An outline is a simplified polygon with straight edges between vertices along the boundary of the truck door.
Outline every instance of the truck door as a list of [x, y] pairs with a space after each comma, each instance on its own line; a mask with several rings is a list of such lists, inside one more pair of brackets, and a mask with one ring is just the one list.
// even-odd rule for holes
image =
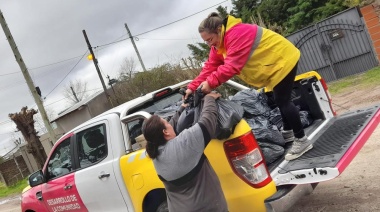
[[113, 167], [113, 163], [117, 163], [119, 167], [119, 158], [113, 155], [111, 139], [111, 131], [108, 120], [104, 120], [92, 124], [85, 128], [78, 130], [75, 134], [75, 161], [77, 166], [77, 170], [75, 174], [75, 181], [83, 202], [89, 211], [128, 211], [127, 203], [125, 201], [119, 187], [125, 185], [118, 185], [116, 173]]
[[79, 194], [78, 193], [74, 178], [75, 172], [72, 161], [72, 154], [73, 146], [71, 145], [71, 141], [72, 137], [68, 137], [58, 144], [51, 154], [45, 167], [44, 172], [46, 176], [46, 183], [41, 185], [41, 191], [36, 193], [37, 199], [42, 200], [45, 204], [48, 210], [53, 212], [58, 211], [64, 211], [68, 210], [77, 211], [87, 211], [87, 210], [83, 203]]
[[328, 119], [308, 136], [312, 141], [314, 147], [299, 158], [295, 160], [282, 162], [272, 173], [272, 177], [277, 185], [294, 184], [303, 184], [321, 182], [335, 178], [340, 175], [354, 158], [376, 128], [380, 121], [380, 113], [379, 106], [374, 106], [369, 108], [358, 110]]

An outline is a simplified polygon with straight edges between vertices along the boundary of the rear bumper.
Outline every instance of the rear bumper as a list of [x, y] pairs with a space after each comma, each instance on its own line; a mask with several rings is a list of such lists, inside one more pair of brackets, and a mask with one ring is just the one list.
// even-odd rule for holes
[[299, 201], [302, 197], [307, 195], [313, 192], [315, 186], [312, 186], [312, 184], [303, 184], [299, 185], [294, 185], [290, 186], [278, 191], [278, 192], [271, 197], [269, 198], [265, 201], [265, 205], [267, 210], [267, 212], [283, 212], [287, 211]]

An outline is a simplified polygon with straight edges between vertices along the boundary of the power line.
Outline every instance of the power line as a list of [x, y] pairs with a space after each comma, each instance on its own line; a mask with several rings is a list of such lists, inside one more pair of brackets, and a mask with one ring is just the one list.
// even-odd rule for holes
[[0, 121], [0, 125], [7, 124], [13, 121], [10, 120], [6, 120], [1, 122]]
[[[45, 105], [46, 107], [59, 102], [63, 100], [67, 99], [69, 98], [65, 97], [63, 98], [58, 100]], [[88, 90], [81, 92], [77, 92], [80, 93], [87, 92], [95, 90], [104, 89], [102, 88], [97, 88], [95, 89]]]
[[[18, 86], [25, 83], [27, 83], [23, 80], [18, 80], [20, 81], [16, 81], [3, 87], [0, 87], [1, 90], [6, 89], [12, 87]], [[47, 71], [45, 71], [37, 74], [34, 78], [34, 79], [46, 77], [48, 75], [41, 75], [43, 74], [49, 71], [51, 71], [49, 70]], [[65, 68], [60, 68], [62, 69], [57, 69], [54, 71], [60, 71], [64, 69]], [[54, 64], [56, 64], [64, 62], [62, 61], [61, 61], [54, 63]], [[45, 65], [44, 67], [46, 67], [52, 65], [53, 65], [53, 63], [52, 64]], [[41, 68], [43, 67], [43, 66], [41, 66], [39, 67], [33, 69]], [[15, 73], [23, 73], [21, 72], [12, 72]], [[69, 61], [70, 59], [66, 59], [68, 60], [63, 60], [65, 61]], [[71, 61], [73, 59], [75, 58], [71, 58]], [[79, 57], [74, 57], [77, 58]], [[48, 72], [51, 73], [53, 72]], [[18, 84], [19, 83], [20, 83], [22, 84]]]
[[81, 57], [83, 56], [80, 56], [82, 55], [70, 58], [55, 62], [49, 64], [43, 65], [37, 67], [31, 68], [28, 70], [33, 70], [42, 68], [47, 67], [53, 65], [54, 65], [68, 61]]
[[[157, 30], [170, 25], [178, 22], [193, 16], [198, 14], [207, 10], [223, 3], [227, 2], [229, 0], [226, 0], [224, 1], [209, 7], [197, 12], [185, 17], [169, 23], [155, 28], [138, 34], [131, 37], [136, 37], [141, 35], [146, 34], [153, 31]], [[130, 38], [126, 38], [124, 39], [112, 42], [94, 47], [92, 48], [97, 48], [111, 45], [124, 41], [129, 39]]]
[[4, 74], [0, 74], [0, 76], [5, 76], [19, 73], [23, 73], [20, 71], [16, 71], [18, 72], [13, 72]]
[[153, 40], [193, 40], [197, 38], [185, 38], [181, 39], [171, 38], [141, 38], [141, 37], [138, 39]]
[[205, 11], [216, 6], [221, 4], [225, 2], [227, 2], [227, 0], [224, 1], [219, 3], [202, 10], [190, 15], [185, 17], [169, 23], [153, 29], [136, 35], [134, 36], [139, 36], [156, 30], [167, 26], [172, 24], [183, 20], [188, 18]]
[[[75, 57], [74, 57], [66, 59], [59, 61], [44, 65], [39, 66], [37, 67], [27, 69], [29, 70], [33, 70], [42, 68], [54, 65], [68, 61], [81, 57], [82, 56], [77, 56]], [[2, 74], [0, 74], [0, 76], [4, 76], [11, 75], [19, 73], [23, 73], [20, 71], [16, 71], [18, 72], [13, 72]]]
[[58, 84], [45, 96], [45, 98], [53, 92], [64, 80], [74, 69], [79, 63], [87, 53], [88, 50], [86, 50], [86, 51], [78, 61], [71, 69]]

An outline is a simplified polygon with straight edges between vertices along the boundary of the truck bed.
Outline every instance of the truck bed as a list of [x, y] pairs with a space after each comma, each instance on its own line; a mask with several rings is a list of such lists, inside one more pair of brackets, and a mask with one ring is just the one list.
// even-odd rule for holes
[[[379, 110], [379, 106], [374, 106], [369, 108], [346, 113], [328, 120], [315, 136], [311, 139], [314, 147], [296, 160], [290, 161], [278, 173], [285, 173], [291, 171], [305, 169], [311, 169], [321, 167], [335, 167], [341, 158], [348, 150], [355, 141], [359, 135]], [[318, 126], [313, 126], [314, 128]]]
[[[324, 120], [318, 119], [319, 120], [314, 120], [313, 124], [310, 126], [304, 129], [306, 134], [308, 136], [313, 132], [322, 124]], [[275, 161], [269, 164], [268, 163], [268, 168], [269, 172], [275, 171], [273, 170], [280, 165], [285, 159], [285, 154], [283, 156], [279, 158]], [[284, 146], [285, 152], [285, 153], [290, 149], [292, 145], [292, 143], [287, 143], [285, 147]], [[299, 160], [299, 157], [298, 159], [295, 160]], [[314, 146], [313, 150], [315, 148]], [[311, 149], [310, 151], [312, 151]]]

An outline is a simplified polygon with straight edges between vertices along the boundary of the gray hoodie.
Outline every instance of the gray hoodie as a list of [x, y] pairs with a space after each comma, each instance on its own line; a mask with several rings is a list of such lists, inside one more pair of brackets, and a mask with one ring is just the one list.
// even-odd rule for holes
[[199, 122], [190, 128], [183, 131], [173, 139], [169, 141], [164, 145], [158, 148], [159, 154], [157, 158], [153, 160], [155, 168], [166, 189], [169, 211], [173, 212], [202, 211], [216, 211], [221, 212], [228, 211], [227, 205], [218, 177], [203, 152], [207, 145], [214, 136], [217, 122], [217, 106], [213, 97], [205, 96], [204, 103]]

